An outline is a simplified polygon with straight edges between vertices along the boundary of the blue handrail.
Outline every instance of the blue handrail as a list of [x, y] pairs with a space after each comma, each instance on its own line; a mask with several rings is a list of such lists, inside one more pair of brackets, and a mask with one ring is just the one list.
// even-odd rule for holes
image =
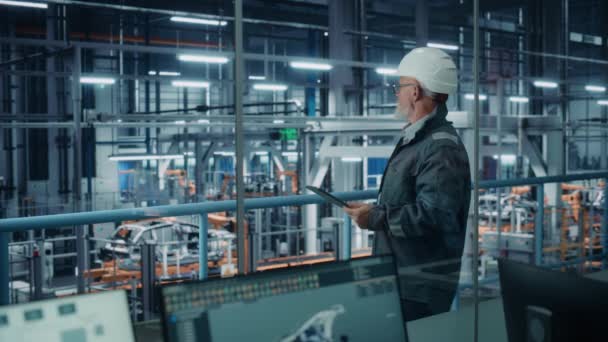
[[[0, 232], [9, 232], [35, 230], [109, 222], [144, 219], [172, 216], [180, 216], [236, 210], [236, 200], [205, 202], [188, 204], [168, 205], [142, 208], [96, 211], [16, 218], [12, 218], [0, 220]], [[575, 181], [602, 178], [608, 178], [608, 172], [591, 173], [506, 180], [480, 181], [480, 188], [493, 188]], [[284, 196], [247, 199], [245, 203], [245, 209], [256, 209], [292, 205], [298, 205], [319, 204], [325, 201], [316, 195], [294, 195], [292, 196]], [[366, 190], [353, 192], [338, 192], [333, 194], [346, 201], [372, 199], [377, 197], [377, 190]]]
[[[180, 216], [219, 212], [236, 210], [236, 200], [231, 200], [224, 201], [204, 202], [188, 204], [168, 205], [142, 208], [109, 210], [26, 217], [18, 218], [12, 218], [0, 220], [0, 232], [9, 232], [44, 229], [109, 222], [114, 222], [176, 216]], [[276, 207], [315, 204], [324, 203], [323, 199], [316, 195], [295, 195], [291, 196], [283, 196], [245, 199], [245, 210]], [[353, 192], [338, 192], [333, 194], [346, 201], [369, 199], [377, 196], [377, 190], [368, 190]]]
[[[205, 278], [207, 274], [206, 250], [207, 238], [207, 214], [217, 212], [236, 210], [236, 200], [208, 202], [129, 209], [123, 209], [99, 211], [4, 219], [0, 220], [0, 305], [8, 303], [8, 238], [8, 232], [46, 229], [70, 226], [79, 226], [98, 223], [166, 217], [170, 216], [201, 215], [201, 228], [199, 232], [200, 278]], [[550, 183], [567, 182], [603, 178], [608, 182], [608, 172], [589, 173], [507, 180], [482, 181], [479, 185], [483, 189], [529, 185], [539, 185]], [[296, 195], [290, 196], [269, 197], [249, 199], [245, 200], [245, 210], [287, 206], [297, 206], [324, 203], [323, 199], [316, 195]], [[346, 201], [372, 199], [377, 197], [377, 190], [366, 190], [362, 191], [333, 193], [338, 197]], [[608, 186], [605, 186], [604, 216], [602, 222], [602, 245], [606, 250], [608, 246], [608, 238], [606, 233], [608, 229]], [[351, 256], [344, 250], [340, 258], [347, 258]], [[542, 228], [544, 214], [537, 223]], [[344, 229], [348, 230], [351, 224], [345, 224]], [[540, 196], [538, 200], [542, 202], [544, 196]], [[350, 236], [349, 232], [344, 232], [346, 236]]]

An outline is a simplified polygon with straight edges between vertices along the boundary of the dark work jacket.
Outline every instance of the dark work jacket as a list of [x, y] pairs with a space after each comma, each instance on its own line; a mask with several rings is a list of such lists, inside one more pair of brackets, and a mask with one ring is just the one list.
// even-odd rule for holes
[[[377, 254], [393, 253], [400, 269], [410, 266], [454, 259], [459, 261], [463, 252], [471, 191], [471, 182], [468, 155], [460, 138], [450, 122], [446, 120], [447, 110], [445, 104], [439, 104], [433, 117], [427, 120], [411, 141], [403, 143], [403, 139], [400, 140], [389, 160], [380, 185], [378, 202], [371, 210], [368, 223], [369, 229], [375, 231], [373, 253]], [[432, 281], [409, 275], [400, 275], [401, 297], [405, 299], [429, 304], [436, 313], [448, 310], [457, 286], [457, 275], [452, 274], [453, 282]]]

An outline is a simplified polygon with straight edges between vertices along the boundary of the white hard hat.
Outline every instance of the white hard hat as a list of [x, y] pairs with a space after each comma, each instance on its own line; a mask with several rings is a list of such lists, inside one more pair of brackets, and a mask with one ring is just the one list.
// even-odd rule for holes
[[398, 67], [397, 75], [415, 78], [423, 87], [435, 93], [446, 94], [451, 94], [456, 91], [458, 75], [456, 66], [449, 55], [440, 49], [427, 47], [416, 48], [403, 57]]

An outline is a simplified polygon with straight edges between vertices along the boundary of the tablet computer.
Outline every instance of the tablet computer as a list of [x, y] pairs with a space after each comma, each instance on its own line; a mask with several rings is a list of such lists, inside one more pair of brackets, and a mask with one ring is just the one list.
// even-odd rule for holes
[[306, 186], [307, 189], [311, 191], [325, 199], [326, 201], [331, 202], [331, 203], [340, 207], [349, 207], [347, 203], [344, 201], [319, 188], [312, 186]]

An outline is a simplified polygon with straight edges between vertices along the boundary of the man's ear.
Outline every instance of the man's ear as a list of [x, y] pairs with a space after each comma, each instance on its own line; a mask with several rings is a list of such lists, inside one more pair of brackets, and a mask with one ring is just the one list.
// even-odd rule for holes
[[414, 93], [416, 96], [416, 101], [421, 100], [423, 96], [424, 92], [422, 89], [423, 88], [419, 85], [418, 85], [414, 88], [416, 88], [416, 92]]
[[414, 88], [414, 96], [416, 101], [422, 99], [423, 95], [423, 91], [420, 85], [416, 85]]

